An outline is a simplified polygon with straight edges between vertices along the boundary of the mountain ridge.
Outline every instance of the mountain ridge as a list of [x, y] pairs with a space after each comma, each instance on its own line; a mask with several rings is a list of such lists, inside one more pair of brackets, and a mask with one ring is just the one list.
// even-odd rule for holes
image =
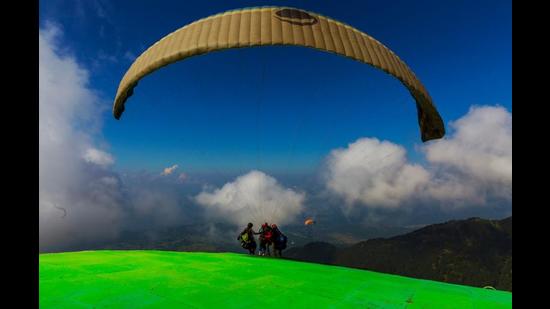
[[387, 238], [375, 238], [360, 242], [351, 246], [340, 248], [328, 243], [318, 242], [287, 250], [285, 256], [292, 259], [364, 269], [424, 279], [481, 287], [490, 286], [503, 290], [512, 291], [512, 216], [501, 220], [489, 220], [476, 217], [463, 220], [454, 220], [426, 226], [406, 234]]

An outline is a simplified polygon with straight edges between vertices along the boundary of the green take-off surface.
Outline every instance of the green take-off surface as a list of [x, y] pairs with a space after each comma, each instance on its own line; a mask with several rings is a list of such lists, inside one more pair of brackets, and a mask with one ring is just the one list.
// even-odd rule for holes
[[39, 258], [39, 301], [42, 308], [285, 308], [512, 308], [512, 293], [416, 279], [361, 270], [271, 258], [228, 253], [211, 253], [152, 251], [84, 251], [68, 253], [41, 254]]

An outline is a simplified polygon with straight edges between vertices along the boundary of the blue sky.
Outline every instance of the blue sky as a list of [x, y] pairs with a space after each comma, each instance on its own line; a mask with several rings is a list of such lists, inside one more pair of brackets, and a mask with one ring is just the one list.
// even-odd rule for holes
[[[44, 0], [40, 2], [39, 59], [39, 195], [41, 248], [63, 248], [92, 241], [117, 239], [124, 230], [161, 228], [192, 222], [226, 222], [238, 228], [249, 222], [277, 222], [280, 226], [301, 225], [305, 217], [315, 217], [338, 232], [341, 225], [351, 224], [352, 228], [419, 225], [469, 217], [500, 218], [512, 215], [511, 3], [506, 1], [349, 1], [280, 1], [276, 3], [260, 1], [168, 1]], [[382, 71], [334, 54], [298, 47], [268, 47], [228, 50], [190, 58], [163, 68], [141, 80], [120, 121], [115, 120], [110, 111], [119, 81], [137, 56], [161, 37], [195, 20], [230, 9], [267, 5], [293, 6], [341, 20], [373, 36], [398, 54], [425, 84], [446, 124], [447, 136], [422, 145], [414, 100], [402, 84]]]
[[166, 67], [144, 79], [136, 89], [121, 120], [117, 122], [110, 113], [111, 104], [119, 81], [135, 57], [150, 45], [168, 33], [197, 19], [229, 9], [266, 5], [287, 5], [313, 11], [348, 23], [378, 39], [399, 55], [413, 70], [428, 89], [446, 123], [464, 115], [472, 105], [501, 105], [511, 112], [511, 2], [504, 1], [392, 1], [388, 4], [377, 1], [158, 1], [79, 1], [41, 0], [40, 5], [40, 23], [53, 22], [63, 30], [62, 47], [90, 72], [90, 87], [102, 95], [106, 110], [103, 117], [102, 139], [116, 159], [115, 168], [123, 170], [160, 170], [175, 163], [188, 172], [220, 170], [243, 171], [257, 168], [271, 173], [313, 171], [332, 149], [345, 146], [361, 137], [376, 137], [404, 145], [413, 161], [422, 159], [414, 150], [420, 139], [413, 99], [399, 82], [374, 68], [332, 54], [296, 47], [268, 47], [225, 51], [197, 57]]

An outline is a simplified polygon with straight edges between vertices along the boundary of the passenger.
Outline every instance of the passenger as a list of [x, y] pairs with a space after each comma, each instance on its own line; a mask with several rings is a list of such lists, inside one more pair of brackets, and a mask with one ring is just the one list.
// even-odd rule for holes
[[258, 232], [259, 235], [260, 233], [259, 241], [260, 239], [260, 246], [259, 255], [265, 256], [266, 255], [271, 255], [269, 247], [271, 246], [273, 238], [273, 233], [271, 229], [271, 228], [267, 222], [264, 222], [266, 223], [262, 224], [261, 228]]
[[282, 257], [282, 250], [286, 249], [287, 243], [287, 236], [282, 233], [279, 229], [276, 224], [272, 224], [271, 229], [272, 227], [273, 235], [273, 246], [274, 256]]

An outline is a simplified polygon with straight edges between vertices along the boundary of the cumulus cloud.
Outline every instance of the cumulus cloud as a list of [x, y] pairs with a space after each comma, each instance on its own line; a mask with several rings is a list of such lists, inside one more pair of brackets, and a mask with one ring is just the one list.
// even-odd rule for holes
[[91, 163], [104, 167], [111, 165], [114, 163], [114, 159], [112, 155], [106, 152], [93, 148], [88, 148], [85, 153], [83, 157], [85, 161]]
[[220, 220], [240, 225], [243, 225], [251, 221], [258, 223], [266, 221], [281, 224], [287, 224], [295, 220], [297, 215], [302, 211], [305, 194], [285, 187], [278, 183], [276, 179], [262, 172], [254, 170], [237, 178], [218, 189], [206, 189], [195, 197], [196, 201], [205, 208], [210, 216]]
[[170, 167], [165, 168], [161, 174], [161, 175], [166, 176], [172, 174], [175, 170], [176, 169], [178, 168], [178, 165], [176, 164]]
[[488, 199], [498, 198], [503, 199], [511, 199], [512, 191], [512, 115], [505, 108], [497, 106], [473, 106], [466, 115], [450, 124], [455, 133], [444, 139], [423, 147], [428, 161], [433, 167], [437, 175], [437, 181], [429, 188], [430, 195], [441, 200], [470, 202], [478, 204], [485, 204]]
[[469, 110], [468, 114], [450, 125], [456, 131], [450, 137], [425, 146], [426, 158], [432, 163], [448, 166], [471, 175], [477, 179], [507, 184], [512, 182], [512, 115], [505, 108], [496, 106], [483, 106], [479, 107], [473, 107]]
[[[111, 162], [113, 157], [93, 146], [91, 134], [99, 119], [97, 106], [101, 101], [98, 95], [88, 88], [88, 72], [78, 65], [74, 58], [68, 55], [62, 55], [56, 46], [61, 34], [59, 28], [50, 23], [44, 28], [39, 30], [39, 177], [40, 248], [51, 247], [61, 243], [69, 245], [81, 241], [88, 241], [113, 237], [117, 232], [114, 226], [120, 217], [120, 210], [116, 205], [121, 201], [117, 190], [112, 190], [112, 184], [104, 184], [100, 179], [109, 175], [105, 170], [85, 165], [86, 160], [102, 166]], [[66, 209], [66, 216], [61, 216], [59, 208]], [[89, 131], [80, 130], [83, 126], [88, 127]], [[78, 129], [76, 123], [82, 124]]]
[[102, 100], [101, 96], [90, 88], [88, 71], [77, 62], [74, 56], [68, 53], [66, 48], [61, 48], [62, 32], [60, 28], [48, 22], [45, 27], [39, 29], [39, 244], [40, 250], [64, 250], [77, 247], [82, 248], [104, 241], [116, 239], [122, 229], [144, 224], [157, 226], [175, 224], [183, 216], [180, 205], [182, 202], [177, 193], [178, 187], [168, 188], [163, 184], [154, 186], [155, 180], [142, 179], [125, 184], [123, 178], [108, 168], [114, 163], [114, 157], [97, 146], [101, 125], [101, 114], [108, 109], [109, 103]]
[[443, 139], [431, 142], [421, 148], [426, 157], [426, 165], [413, 164], [407, 160], [405, 148], [388, 141], [380, 141], [374, 138], [362, 138], [350, 144], [346, 148], [333, 150], [327, 158], [326, 179], [326, 187], [332, 192], [344, 199], [348, 209], [360, 205], [370, 208], [396, 208], [400, 206], [424, 203], [437, 204], [444, 208], [483, 206], [491, 202], [496, 203], [504, 201], [511, 202], [512, 188], [512, 114], [502, 107], [494, 106], [473, 106], [467, 114], [449, 125], [453, 132]]
[[373, 207], [387, 207], [391, 208], [398, 207], [403, 201], [423, 188], [429, 182], [429, 173], [421, 166], [407, 163], [406, 152], [403, 147], [387, 141], [380, 141], [375, 138], [362, 138], [350, 144], [347, 148], [333, 150], [327, 159], [327, 185], [328, 189], [344, 198], [348, 206], [358, 202]]

